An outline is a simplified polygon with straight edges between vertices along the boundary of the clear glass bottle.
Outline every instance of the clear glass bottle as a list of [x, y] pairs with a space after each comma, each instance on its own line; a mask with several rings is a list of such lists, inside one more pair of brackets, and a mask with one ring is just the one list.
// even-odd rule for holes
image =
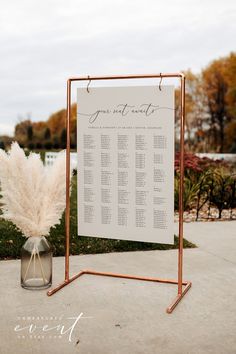
[[52, 282], [52, 248], [49, 242], [46, 238], [42, 236], [43, 237], [29, 237], [23, 246], [21, 250], [21, 286], [26, 289], [44, 289], [50, 287]]

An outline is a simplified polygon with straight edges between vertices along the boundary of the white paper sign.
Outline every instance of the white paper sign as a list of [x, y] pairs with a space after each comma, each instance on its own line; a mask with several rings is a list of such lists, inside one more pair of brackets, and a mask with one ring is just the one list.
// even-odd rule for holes
[[134, 87], [112, 87], [90, 88], [88, 93], [86, 88], [79, 88], [77, 93], [78, 105], [77, 131], [78, 161], [78, 235], [91, 236], [109, 238], [173, 244], [174, 236], [174, 86], [161, 86], [161, 92], [157, 86], [136, 86]]

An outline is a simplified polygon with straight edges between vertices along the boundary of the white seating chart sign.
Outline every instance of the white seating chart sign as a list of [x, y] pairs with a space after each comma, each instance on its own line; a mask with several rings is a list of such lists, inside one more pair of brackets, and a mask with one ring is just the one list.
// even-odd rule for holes
[[98, 87], [94, 88], [90, 87], [88, 92], [86, 88], [78, 88], [77, 93], [77, 106], [78, 186], [78, 234], [82, 236], [90, 236], [117, 239], [173, 244], [174, 240], [174, 86], [161, 86], [161, 90], [157, 86]]

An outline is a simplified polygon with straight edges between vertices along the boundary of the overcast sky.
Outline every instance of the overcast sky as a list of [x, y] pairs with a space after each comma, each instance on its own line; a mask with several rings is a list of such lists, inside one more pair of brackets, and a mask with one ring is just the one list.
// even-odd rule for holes
[[0, 0], [0, 121], [0, 134], [11, 134], [18, 119], [30, 116], [32, 120], [45, 120], [52, 112], [65, 107], [65, 84], [68, 77], [77, 75], [143, 73], [176, 72], [190, 68], [197, 73], [212, 60], [236, 50], [236, 0], [230, 0], [122, 0]]

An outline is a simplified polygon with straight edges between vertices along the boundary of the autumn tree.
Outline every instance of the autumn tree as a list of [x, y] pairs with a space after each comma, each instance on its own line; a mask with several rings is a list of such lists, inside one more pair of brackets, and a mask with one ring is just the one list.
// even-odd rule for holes
[[228, 57], [227, 59], [225, 76], [228, 88], [226, 100], [227, 104], [227, 110], [230, 121], [227, 125], [225, 131], [226, 141], [226, 145], [227, 151], [234, 153], [236, 153], [236, 53], [231, 53]]
[[40, 121], [38, 122], [34, 122], [32, 123], [33, 125], [34, 136], [34, 140], [41, 143], [44, 140], [45, 132], [47, 128], [47, 123], [43, 121], [44, 122]]
[[[47, 122], [47, 126], [48, 126], [53, 136], [55, 134], [60, 135], [62, 131], [66, 126], [66, 109], [62, 109], [52, 114], [49, 118]], [[71, 123], [71, 133], [73, 133], [76, 129], [76, 105], [74, 102], [71, 107], [71, 115], [70, 119]]]
[[44, 138], [45, 140], [49, 140], [51, 137], [51, 133], [49, 128], [48, 127], [45, 129]]
[[232, 52], [227, 58], [226, 62], [225, 79], [226, 80], [228, 89], [227, 94], [226, 100], [228, 108], [228, 113], [231, 119], [236, 119], [236, 53]]
[[63, 130], [62, 130], [60, 138], [61, 145], [64, 149], [66, 146], [66, 137], [67, 137], [66, 133], [66, 129], [64, 127]]
[[229, 118], [227, 106], [227, 94], [228, 86], [225, 73], [226, 73], [226, 58], [222, 58], [214, 61], [207, 67], [203, 70], [202, 74], [203, 84], [203, 89], [206, 96], [207, 102], [208, 111], [210, 119], [210, 130], [213, 136], [215, 150], [219, 152], [224, 152], [225, 138], [225, 126]]
[[9, 149], [13, 141], [13, 138], [6, 135], [2, 135], [1, 137], [0, 135], [0, 143], [1, 147], [0, 148], [5, 149], [3, 148], [8, 149]]
[[32, 123], [31, 120], [27, 120], [21, 121], [17, 124], [16, 123], [15, 130], [15, 138], [19, 143], [19, 144], [23, 146], [28, 143], [28, 131], [29, 127], [32, 127]]
[[66, 111], [67, 110], [63, 109], [52, 114], [49, 118], [47, 122], [47, 125], [51, 132], [52, 136], [56, 134], [58, 134], [60, 135], [64, 127], [65, 129], [66, 119]]
[[[204, 103], [204, 96], [202, 88], [201, 80], [201, 76], [199, 74], [195, 74], [190, 70], [182, 72], [185, 74], [186, 80], [185, 108], [186, 124], [186, 142], [188, 146], [188, 150], [195, 151], [199, 143], [204, 134], [203, 130], [204, 120], [206, 115], [206, 111]], [[175, 93], [175, 119], [177, 131], [178, 136], [180, 117], [180, 91], [178, 88]]]
[[32, 141], [33, 137], [33, 126], [31, 125], [30, 124], [27, 128], [27, 139], [28, 141]]
[[228, 152], [231, 153], [236, 153], [236, 119], [234, 119], [228, 124], [225, 130], [225, 134], [227, 138], [226, 141], [226, 147]]

